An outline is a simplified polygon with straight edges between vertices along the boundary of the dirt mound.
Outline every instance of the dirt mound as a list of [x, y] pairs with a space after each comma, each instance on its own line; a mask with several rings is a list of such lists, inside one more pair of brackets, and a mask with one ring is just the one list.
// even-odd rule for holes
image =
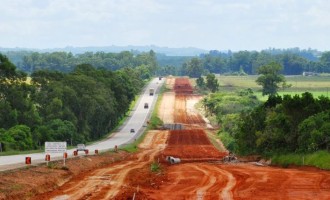
[[162, 154], [164, 157], [168, 156], [172, 156], [177, 157], [186, 162], [189, 161], [203, 161], [216, 160], [220, 160], [229, 153], [225, 152], [219, 152], [211, 143], [207, 137], [205, 131], [200, 129], [198, 130], [173, 130], [169, 132], [169, 137], [167, 141], [167, 145], [165, 149]]
[[208, 139], [205, 134], [204, 130], [171, 130], [170, 133], [169, 138], [167, 143], [169, 146], [174, 145], [211, 145], [210, 141]]
[[193, 89], [188, 78], [176, 78], [175, 81], [174, 90], [176, 94], [180, 93], [191, 94], [193, 93]]

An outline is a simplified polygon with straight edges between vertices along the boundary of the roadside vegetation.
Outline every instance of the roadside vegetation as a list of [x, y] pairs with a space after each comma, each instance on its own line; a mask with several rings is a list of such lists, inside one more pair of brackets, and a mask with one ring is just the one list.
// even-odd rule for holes
[[[276, 64], [271, 63], [260, 68], [259, 72], [260, 76], [255, 80], [257, 84], [261, 85], [262, 94], [268, 98], [265, 102], [258, 101], [251, 88], [237, 90], [241, 87], [231, 87], [236, 89], [231, 91], [211, 93], [203, 100], [203, 104], [207, 113], [215, 116], [220, 127], [218, 134], [227, 149], [241, 155], [245, 155], [258, 154], [268, 158], [272, 158], [274, 164], [285, 166], [292, 164], [297, 165], [310, 165], [325, 169], [329, 169], [328, 161], [330, 156], [329, 150], [330, 146], [330, 99], [323, 95], [315, 97], [309, 92], [300, 93], [300, 95], [279, 95], [280, 84], [287, 85], [286, 79], [280, 74], [281, 66]], [[315, 83], [320, 87], [327, 85], [321, 82]], [[321, 81], [327, 81], [326, 77], [321, 77]], [[253, 99], [257, 101], [247, 101]]]
[[[103, 68], [96, 68], [89, 64], [84, 64], [78, 65], [69, 72], [51, 71], [46, 70], [34, 71], [31, 75], [31, 82], [27, 83], [27, 74], [21, 71], [17, 70], [16, 66], [9, 61], [7, 57], [0, 54], [0, 152], [21, 151], [41, 149], [45, 141], [67, 141], [68, 145], [73, 145], [97, 140], [103, 137], [113, 130], [124, 117], [136, 95], [140, 92], [148, 78], [145, 74], [153, 74], [155, 69], [155, 58], [152, 53], [148, 53], [132, 58], [139, 65], [129, 68], [121, 68], [115, 71], [110, 71]], [[119, 61], [126, 57], [118, 57]]]

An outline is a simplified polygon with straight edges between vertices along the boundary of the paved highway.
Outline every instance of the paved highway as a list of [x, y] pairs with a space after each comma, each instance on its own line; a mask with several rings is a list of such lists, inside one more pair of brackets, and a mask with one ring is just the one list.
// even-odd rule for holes
[[[164, 82], [164, 78], [161, 80], [155, 77], [146, 87], [142, 94], [140, 95], [135, 107], [132, 111], [130, 116], [124, 124], [118, 131], [114, 133], [107, 139], [93, 144], [86, 147], [89, 151], [89, 154], [93, 154], [97, 148], [100, 152], [115, 148], [115, 145], [120, 146], [129, 143], [133, 141], [141, 135], [145, 128], [146, 123], [149, 118], [154, 107], [157, 99], [159, 90], [161, 86]], [[45, 163], [45, 157], [46, 153], [33, 153], [35, 154], [30, 154], [7, 156], [0, 156], [0, 171], [17, 168], [25, 166], [25, 157], [31, 157], [32, 164], [36, 164]], [[62, 159], [63, 155], [62, 153], [50, 153], [51, 160], [55, 160]], [[73, 157], [73, 151], [76, 149], [67, 150], [68, 158]], [[149, 91], [150, 87], [155, 89], [155, 94], [151, 96], [149, 95]], [[144, 103], [148, 103], [149, 107], [148, 109], [144, 108]], [[129, 131], [134, 128], [135, 132], [133, 134]], [[85, 153], [80, 150], [79, 155], [83, 155]]]

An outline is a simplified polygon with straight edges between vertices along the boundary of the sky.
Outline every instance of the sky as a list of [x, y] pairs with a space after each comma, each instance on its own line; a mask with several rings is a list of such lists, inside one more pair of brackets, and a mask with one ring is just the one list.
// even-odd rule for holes
[[154, 45], [164, 47], [180, 48], [185, 47], [194, 47], [209, 50], [260, 50], [270, 48], [289, 48], [298, 47], [302, 49], [312, 48], [323, 51], [330, 50], [330, 0], [324, 0], [1, 0], [0, 29], [0, 47], [11, 48], [19, 47], [24, 48], [61, 48], [69, 46], [77, 47], [98, 46]]

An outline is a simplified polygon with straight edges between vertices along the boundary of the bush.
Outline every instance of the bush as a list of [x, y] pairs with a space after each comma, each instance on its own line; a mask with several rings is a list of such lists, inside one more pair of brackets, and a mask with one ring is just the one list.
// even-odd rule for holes
[[151, 172], [156, 172], [160, 171], [160, 164], [157, 162], [153, 162], [151, 165]]
[[289, 165], [296, 165], [301, 166], [305, 165], [309, 166], [313, 166], [317, 167], [321, 169], [325, 169], [329, 170], [330, 168], [330, 153], [327, 151], [318, 151], [313, 153], [307, 154], [295, 154], [293, 153], [291, 154], [275, 155], [271, 157], [272, 160], [272, 164], [281, 165], [281, 166], [286, 167]]

